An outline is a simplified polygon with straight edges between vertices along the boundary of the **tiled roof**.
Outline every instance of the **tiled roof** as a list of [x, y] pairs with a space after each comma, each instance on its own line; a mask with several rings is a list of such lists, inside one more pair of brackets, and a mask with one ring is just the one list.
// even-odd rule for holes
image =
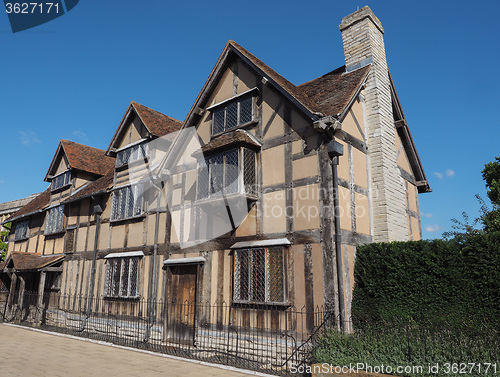
[[14, 269], [18, 271], [38, 270], [48, 266], [64, 258], [64, 255], [57, 255], [43, 256], [39, 253], [33, 253], [19, 252], [13, 251], [11, 255], [4, 263], [0, 264], [0, 269], [2, 269], [12, 260], [14, 265]]
[[156, 137], [160, 137], [170, 133], [181, 129], [183, 124], [181, 121], [177, 120], [136, 102], [132, 100], [131, 105], [136, 111], [136, 112], [150, 133]]
[[345, 73], [345, 65], [333, 71], [311, 81], [299, 85], [298, 89], [305, 93], [308, 97], [316, 103], [321, 113], [328, 115], [336, 116], [344, 110], [368, 74], [371, 66], [366, 66], [357, 70], [353, 71], [349, 73]]
[[14, 219], [18, 218], [24, 215], [32, 213], [43, 209], [49, 205], [50, 195], [50, 187], [40, 194], [27, 204], [11, 215], [6, 221], [10, 221]]
[[312, 112], [319, 111], [317, 104], [309, 99], [306, 93], [301, 90], [294, 85], [260, 60], [244, 48], [231, 39], [228, 43], [228, 46], [232, 46], [234, 48], [242, 54], [256, 66], [264, 72], [269, 78], [273, 80], [284, 89], [298, 101], [304, 105], [308, 109]]
[[370, 67], [368, 66], [349, 73], [345, 73], [345, 66], [339, 68], [318, 78], [303, 84], [296, 86], [284, 78], [252, 54], [232, 40], [230, 40], [227, 46], [232, 46], [249, 60], [269, 77], [284, 89], [294, 98], [312, 113], [319, 112], [326, 116], [331, 115], [335, 116], [343, 111], [365, 78], [369, 71]]
[[113, 167], [115, 163], [115, 159], [106, 155], [104, 150], [91, 147], [81, 144], [66, 140], [61, 140], [61, 145], [68, 159], [71, 168], [87, 172], [102, 176], [108, 172], [111, 167]]
[[208, 143], [201, 148], [203, 153], [211, 152], [225, 147], [229, 145], [233, 145], [236, 144], [241, 145], [245, 145], [257, 147], [261, 147], [262, 145], [255, 137], [251, 135], [248, 131], [239, 129], [219, 136], [213, 139]]

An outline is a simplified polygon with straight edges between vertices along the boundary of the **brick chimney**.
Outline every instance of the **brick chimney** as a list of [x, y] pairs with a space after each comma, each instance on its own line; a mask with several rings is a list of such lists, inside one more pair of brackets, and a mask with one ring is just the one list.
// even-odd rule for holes
[[340, 27], [342, 35], [346, 67], [347, 72], [372, 64], [365, 88], [365, 103], [367, 123], [367, 141], [370, 164], [373, 223], [373, 235], [376, 242], [400, 240], [408, 240], [406, 212], [406, 196], [401, 175], [396, 160], [395, 138], [396, 134], [392, 104], [389, 75], [383, 38], [384, 30], [381, 23], [369, 7], [365, 7], [343, 18]]

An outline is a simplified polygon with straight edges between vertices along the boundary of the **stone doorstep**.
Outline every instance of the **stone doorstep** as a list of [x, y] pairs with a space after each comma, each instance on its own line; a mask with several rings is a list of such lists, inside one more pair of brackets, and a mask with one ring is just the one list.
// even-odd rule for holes
[[311, 366], [312, 370], [312, 377], [395, 377], [394, 375], [390, 375], [377, 373], [369, 373], [364, 371], [360, 371], [356, 373], [338, 373], [332, 372], [334, 373], [315, 372], [314, 369], [316, 366], [316, 369], [321, 369], [322, 364], [314, 364]]

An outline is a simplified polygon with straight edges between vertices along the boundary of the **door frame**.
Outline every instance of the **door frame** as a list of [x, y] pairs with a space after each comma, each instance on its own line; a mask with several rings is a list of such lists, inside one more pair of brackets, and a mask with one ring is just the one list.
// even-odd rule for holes
[[170, 331], [168, 317], [169, 293], [172, 283], [172, 268], [177, 267], [195, 267], [195, 293], [194, 304], [193, 333], [191, 339], [189, 339], [190, 345], [194, 344], [196, 337], [196, 331], [199, 326], [198, 322], [199, 318], [200, 295], [202, 284], [203, 269], [205, 258], [201, 257], [194, 258], [166, 259], [163, 264], [164, 276], [164, 314], [163, 322], [164, 326], [163, 333], [163, 340], [168, 342]]

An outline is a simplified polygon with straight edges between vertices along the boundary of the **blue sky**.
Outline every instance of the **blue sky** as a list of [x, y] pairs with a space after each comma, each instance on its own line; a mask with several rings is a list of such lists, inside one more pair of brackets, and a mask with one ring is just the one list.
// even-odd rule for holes
[[500, 25], [497, 19], [500, 9], [499, 1], [393, 0], [363, 2], [347, 0], [325, 1], [192, 1], [82, 0], [73, 10], [60, 18], [35, 28], [12, 34], [6, 14], [0, 15], [1, 64], [0, 95], [2, 147], [2, 173], [0, 177], [0, 202], [11, 200], [44, 190], [47, 186], [43, 179], [59, 141], [63, 138], [106, 149], [130, 101], [134, 100], [180, 120], [184, 119], [228, 39], [234, 39], [294, 84], [311, 80], [344, 64], [341, 35], [338, 28], [342, 17], [368, 4], [384, 25], [387, 59], [409, 126], [434, 193], [420, 195], [424, 238], [440, 238], [443, 232], [451, 228], [451, 218], [460, 218], [463, 210], [473, 217], [478, 215], [479, 206], [473, 195], [477, 193], [486, 198], [481, 172], [484, 165], [499, 155], [500, 126], [497, 113], [500, 51], [499, 47]]

